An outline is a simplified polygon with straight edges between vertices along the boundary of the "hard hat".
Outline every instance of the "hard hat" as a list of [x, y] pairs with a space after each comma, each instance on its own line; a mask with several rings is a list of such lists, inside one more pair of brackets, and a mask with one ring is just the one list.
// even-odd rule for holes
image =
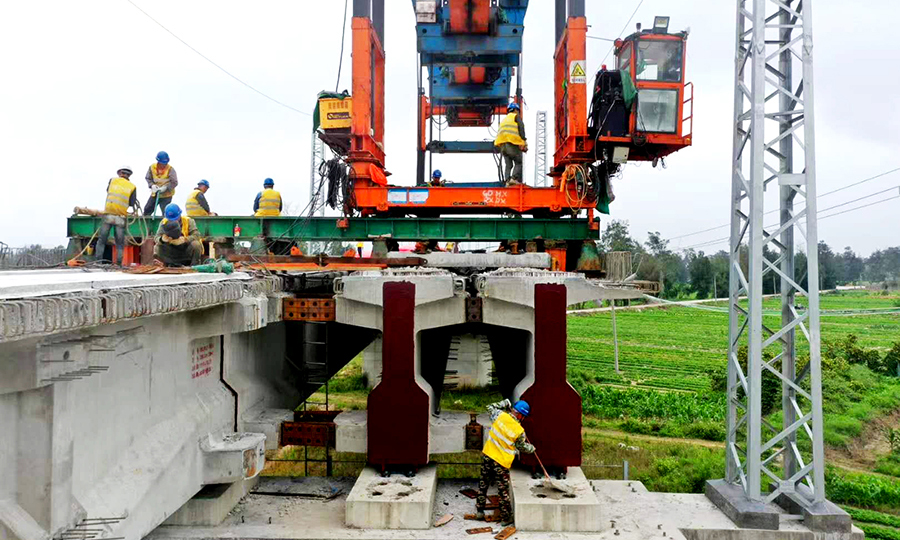
[[514, 404], [513, 409], [517, 412], [526, 417], [530, 415], [530, 407], [528, 403], [520, 400]]
[[171, 203], [165, 207], [165, 215], [166, 219], [171, 220], [175, 220], [180, 218], [182, 213], [181, 209], [176, 203]]
[[169, 161], [169, 156], [166, 151], [161, 151], [157, 154], [156, 158], [159, 163], [167, 164]]
[[198, 182], [198, 187], [200, 186], [204, 186], [208, 188], [210, 187], [210, 185], [208, 181], [204, 179]]
[[519, 111], [520, 109], [519, 105], [516, 103], [514, 102], [509, 104], [508, 109], [509, 112], [515, 111]]
[[438, 169], [433, 172], [432, 177], [436, 178], [440, 178], [442, 177], [442, 173], [441, 170]]
[[126, 167], [118, 169], [117, 173], [121, 174], [122, 173], [127, 173], [129, 176], [133, 174], [133, 171], [129, 168]]
[[264, 187], [267, 186], [274, 186], [274, 180], [270, 178], [266, 178], [263, 183]]

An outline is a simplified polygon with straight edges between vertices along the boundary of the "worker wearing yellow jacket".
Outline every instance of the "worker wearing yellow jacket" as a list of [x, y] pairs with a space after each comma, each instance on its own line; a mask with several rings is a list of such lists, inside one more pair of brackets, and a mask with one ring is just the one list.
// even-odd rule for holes
[[280, 216], [283, 205], [282, 199], [280, 193], [274, 190], [274, 181], [270, 178], [266, 178], [264, 182], [264, 190], [257, 194], [253, 207], [256, 217], [269, 217]]
[[157, 162], [150, 166], [145, 176], [148, 186], [151, 190], [151, 196], [144, 208], [144, 215], [153, 215], [157, 207], [164, 211], [166, 207], [170, 204], [175, 193], [175, 188], [178, 183], [177, 175], [173, 167], [169, 163], [169, 156], [166, 152], [162, 151], [157, 154]]
[[536, 450], [528, 442], [520, 422], [530, 414], [530, 405], [524, 401], [519, 401], [512, 405], [508, 399], [488, 406], [492, 424], [483, 450], [482, 465], [479, 483], [479, 492], [476, 502], [477, 517], [483, 520], [488, 490], [493, 482], [497, 483], [500, 500], [499, 509], [500, 519], [504, 526], [512, 523], [513, 519], [510, 495], [510, 478], [509, 471], [517, 452], [532, 453]]
[[521, 118], [519, 104], [511, 103], [508, 108], [508, 115], [501, 121], [499, 132], [494, 142], [495, 147], [499, 147], [500, 153], [504, 162], [505, 171], [503, 178], [507, 185], [522, 184], [523, 153], [528, 151], [524, 123]]
[[204, 179], [199, 181], [197, 187], [189, 196], [186, 202], [185, 208], [186, 212], [189, 217], [198, 217], [217, 216], [217, 214], [212, 212], [205, 196], [210, 187], [209, 182]]
[[99, 230], [96, 248], [97, 260], [101, 262], [105, 258], [108, 239], [111, 229], [115, 227], [116, 263], [121, 265], [123, 257], [127, 211], [130, 207], [135, 209], [135, 213], [139, 212], [139, 206], [136, 195], [136, 188], [130, 180], [132, 172], [128, 167], [117, 170], [117, 178], [110, 179], [107, 189], [107, 193], [102, 225]]
[[169, 204], [165, 210], [165, 218], [161, 222], [155, 237], [156, 244], [154, 253], [156, 258], [168, 266], [194, 266], [199, 264], [203, 251], [200, 241], [201, 236], [194, 219], [182, 215], [180, 207], [176, 204]]

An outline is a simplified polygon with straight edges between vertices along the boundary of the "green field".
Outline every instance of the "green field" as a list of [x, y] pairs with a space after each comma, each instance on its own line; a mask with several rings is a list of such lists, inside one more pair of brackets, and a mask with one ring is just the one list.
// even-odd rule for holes
[[[617, 310], [617, 321], [621, 374], [615, 374], [611, 313], [605, 312], [588, 316], [568, 317], [568, 358], [571, 373], [587, 372], [598, 382], [606, 384], [689, 391], [701, 391], [710, 389], [709, 370], [724, 369], [728, 339], [728, 314], [689, 307], [674, 306], [641, 310]], [[900, 337], [900, 314], [887, 315], [839, 316], [822, 315], [822, 339], [840, 339], [852, 334], [858, 336], [860, 345], [886, 352]], [[859, 292], [821, 295], [822, 310], [896, 309], [900, 295], [884, 296]], [[764, 308], [774, 313], [781, 308], [779, 299], [768, 299]], [[798, 338], [798, 354], [802, 355], [807, 348], [804, 339]]]

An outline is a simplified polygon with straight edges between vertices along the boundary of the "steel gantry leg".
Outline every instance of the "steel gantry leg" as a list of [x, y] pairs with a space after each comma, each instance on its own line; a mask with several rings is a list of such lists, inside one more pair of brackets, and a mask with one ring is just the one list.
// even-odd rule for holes
[[[807, 526], [821, 530], [849, 530], [849, 517], [825, 499], [820, 340], [813, 80], [813, 43], [811, 13], [812, 0], [737, 0], [737, 17], [730, 261], [727, 441], [725, 482], [711, 481], [706, 492], [737, 522], [762, 528], [778, 528], [778, 515], [772, 515], [765, 523], [748, 521], [747, 514], [767, 511], [766, 503], [776, 503], [793, 513], [803, 513]], [[763, 418], [762, 377], [777, 377], [782, 386], [782, 425], [776, 427]], [[781, 281], [781, 319], [763, 316], [763, 281], [770, 272]], [[779, 223], [766, 229], [766, 192], [778, 193]], [[810, 361], [798, 371], [795, 340], [802, 337], [809, 342]], [[808, 287], [801, 286], [805, 278], [794, 274], [795, 253], [805, 254], [808, 260]], [[805, 240], [795, 245], [795, 228]], [[797, 304], [797, 298], [806, 298], [806, 310]], [[767, 253], [776, 255], [774, 262], [766, 258]], [[798, 83], [795, 72], [803, 73]]]

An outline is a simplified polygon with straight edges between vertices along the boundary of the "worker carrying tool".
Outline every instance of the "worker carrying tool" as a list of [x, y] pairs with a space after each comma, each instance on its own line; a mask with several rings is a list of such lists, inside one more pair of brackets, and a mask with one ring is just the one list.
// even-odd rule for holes
[[204, 194], [210, 189], [210, 183], [204, 179], [199, 181], [197, 187], [189, 196], [186, 202], [186, 212], [189, 217], [198, 217], [217, 216], [217, 214], [211, 211], [207, 200]]
[[165, 217], [160, 224], [155, 237], [156, 244], [154, 253], [157, 259], [161, 261], [167, 266], [199, 266], [202, 253], [201, 236], [194, 219], [182, 215], [181, 208], [176, 204], [169, 204], [165, 210]]
[[526, 401], [517, 401], [513, 406], [508, 399], [488, 406], [492, 424], [483, 451], [481, 473], [479, 483], [479, 492], [476, 502], [476, 518], [484, 520], [488, 489], [492, 483], [497, 482], [500, 500], [499, 507], [500, 519], [504, 526], [511, 524], [513, 520], [510, 492], [510, 468], [517, 452], [534, 453], [535, 449], [526, 439], [525, 433], [520, 423], [530, 412], [530, 407]]
[[503, 180], [508, 185], [522, 184], [523, 156], [528, 150], [527, 141], [524, 123], [521, 118], [519, 105], [514, 102], [509, 104], [507, 116], [501, 122], [498, 135], [494, 142], [495, 147], [499, 147], [505, 169]]
[[280, 216], [283, 205], [281, 196], [279, 192], [274, 190], [274, 180], [267, 177], [264, 181], [264, 190], [257, 194], [253, 207], [256, 217], [267, 217]]
[[153, 215], [157, 207], [163, 210], [171, 203], [178, 183], [177, 175], [173, 167], [169, 166], [169, 155], [164, 151], [160, 151], [156, 158], [157, 162], [151, 165], [146, 173], [145, 178], [151, 190], [151, 196], [144, 208], [144, 215]]
[[442, 174], [441, 170], [437, 169], [432, 174], [432, 178], [430, 184], [433, 187], [439, 187], [444, 185], [442, 179]]
[[140, 208], [136, 194], [136, 188], [130, 180], [133, 171], [127, 167], [117, 170], [117, 177], [110, 179], [107, 189], [107, 196], [101, 226], [98, 233], [97, 248], [97, 260], [104, 260], [108, 239], [111, 228], [115, 227], [116, 264], [121, 265], [123, 257], [127, 210], [132, 207], [136, 214], [140, 212]]

